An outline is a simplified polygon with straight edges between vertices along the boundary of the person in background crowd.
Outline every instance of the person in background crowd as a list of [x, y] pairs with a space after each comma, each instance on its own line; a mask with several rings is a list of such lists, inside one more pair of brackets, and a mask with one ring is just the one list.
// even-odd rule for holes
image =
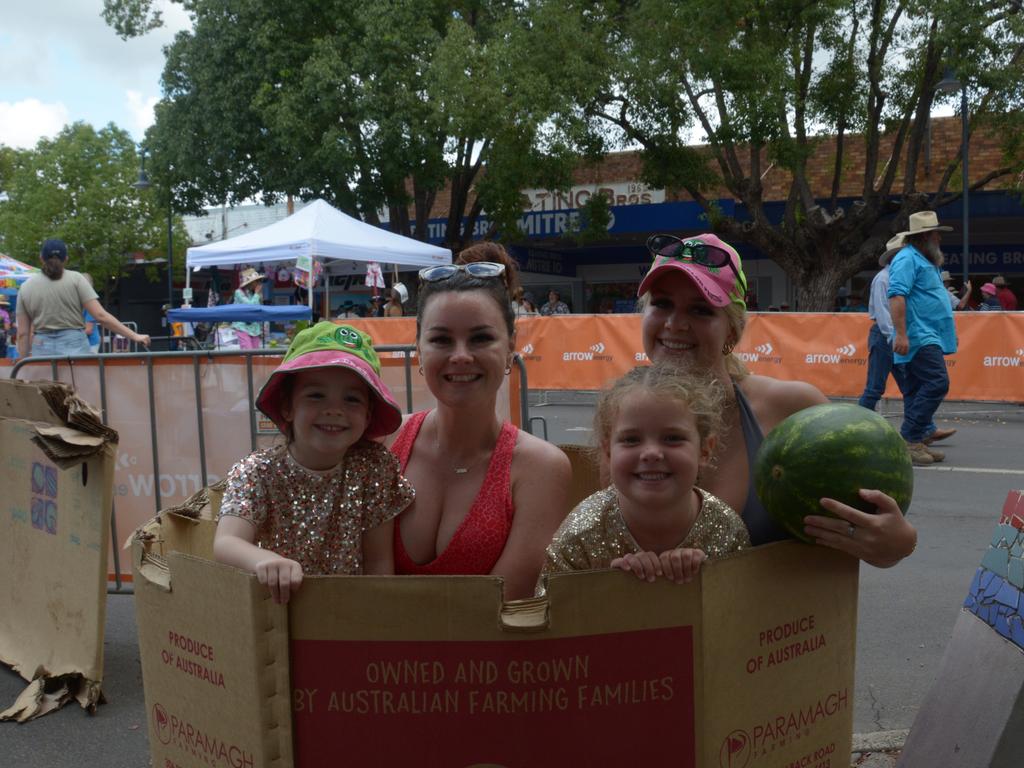
[[31, 277], [21, 286], [17, 303], [18, 357], [92, 354], [85, 331], [84, 312], [88, 311], [102, 327], [147, 347], [150, 343], [150, 336], [132, 331], [103, 308], [94, 289], [79, 272], [65, 269], [68, 254], [66, 244], [57, 238], [45, 241], [41, 250], [42, 272]]
[[391, 448], [400, 461], [402, 472], [416, 488], [416, 500], [398, 519], [395, 531], [395, 574], [491, 574], [503, 577], [505, 599], [531, 597], [544, 560], [545, 549], [567, 512], [571, 471], [568, 457], [557, 447], [522, 430], [496, 414], [498, 393], [512, 369], [515, 348], [515, 325], [509, 284], [515, 285], [516, 263], [500, 245], [483, 241], [460, 252], [457, 263], [421, 269], [417, 309], [417, 353], [425, 383], [436, 400], [436, 407], [407, 417]]
[[539, 314], [535, 304], [533, 294], [520, 287], [513, 299], [513, 310], [516, 317], [529, 316], [535, 316]]
[[[754, 459], [766, 433], [796, 411], [828, 401], [822, 393], [810, 384], [749, 374], [733, 351], [741, 338], [746, 322], [746, 308], [743, 299], [747, 286], [738, 252], [715, 235], [705, 234], [683, 240], [671, 235], [654, 235], [646, 244], [655, 261], [637, 291], [645, 306], [641, 327], [643, 349], [653, 364], [668, 363], [714, 375], [726, 388], [723, 431], [708, 469], [702, 473], [700, 486], [736, 510], [747, 526], [753, 546], [789, 538], [788, 534], [770, 517], [756, 493], [753, 480]], [[805, 518], [805, 532], [819, 544], [837, 549], [878, 567], [891, 567], [913, 552], [918, 536], [893, 499], [879, 490], [861, 489], [861, 498], [877, 509], [868, 514], [826, 497], [821, 503], [834, 517], [814, 514]]]
[[382, 313], [384, 317], [402, 317], [404, 314], [403, 304], [404, 300], [408, 298], [408, 292], [404, 285], [397, 282], [388, 294], [388, 299], [384, 305]]
[[1013, 292], [1008, 286], [1008, 283], [1002, 275], [996, 275], [993, 279], [992, 284], [996, 287], [997, 291], [996, 295], [1002, 307], [1006, 311], [1016, 311], [1018, 306], [1017, 298]]
[[999, 301], [998, 294], [998, 287], [993, 283], [989, 282], [982, 285], [981, 288], [982, 300], [979, 306], [979, 311], [1004, 311], [1004, 305]]
[[[101, 335], [99, 327], [94, 318], [87, 310], [84, 310], [83, 318], [85, 323], [84, 330], [87, 336], [90, 348], [93, 353], [98, 353], [101, 341]], [[81, 273], [91, 287], [94, 287], [94, 281], [90, 273]]]
[[936, 214], [931, 210], [910, 215], [908, 231], [901, 233], [907, 244], [894, 255], [890, 264], [889, 303], [895, 334], [893, 345], [895, 365], [901, 365], [904, 379], [904, 416], [901, 430], [914, 464], [926, 465], [943, 460], [944, 454], [933, 450], [925, 443], [934, 415], [949, 390], [949, 378], [944, 357], [957, 351], [957, 337], [948, 291], [943, 287], [940, 268], [944, 262], [940, 246], [940, 231], [951, 231], [951, 227], [939, 225]]
[[367, 317], [373, 318], [383, 316], [383, 310], [381, 298], [378, 294], [373, 296], [371, 296], [367, 313]]
[[565, 314], [569, 314], [570, 310], [567, 304], [561, 300], [559, 292], [553, 289], [549, 291], [548, 300], [540, 309], [540, 314], [546, 316]]
[[[250, 267], [242, 271], [239, 280], [239, 287], [234, 291], [233, 303], [241, 305], [262, 305], [262, 287], [265, 276]], [[246, 322], [238, 321], [230, 325], [236, 332], [240, 349], [256, 349], [261, 346], [262, 330], [262, 322]]]
[[941, 275], [943, 284], [949, 294], [951, 306], [954, 311], [967, 309], [970, 296], [971, 286], [970, 280], [966, 281], [961, 295], [958, 295], [953, 285], [954, 280], [948, 271], [942, 270]]
[[7, 355], [7, 349], [11, 333], [11, 318], [9, 310], [10, 304], [6, 295], [0, 294], [0, 358], [5, 358]]
[[336, 319], [351, 319], [359, 316], [356, 312], [354, 302], [347, 300], [340, 307]]
[[[892, 345], [895, 333], [889, 309], [888, 291], [889, 283], [889, 261], [904, 245], [904, 238], [898, 235], [887, 243], [886, 250], [879, 259], [881, 269], [870, 284], [869, 313], [874, 322], [869, 333], [868, 346], [869, 350], [867, 375], [864, 390], [858, 402], [859, 405], [873, 411], [884, 393], [890, 372], [904, 397], [904, 408], [909, 407], [905, 390], [902, 367], [893, 365], [893, 350]], [[939, 428], [932, 420], [927, 429], [923, 441], [927, 446], [950, 437], [958, 431], [954, 428]]]

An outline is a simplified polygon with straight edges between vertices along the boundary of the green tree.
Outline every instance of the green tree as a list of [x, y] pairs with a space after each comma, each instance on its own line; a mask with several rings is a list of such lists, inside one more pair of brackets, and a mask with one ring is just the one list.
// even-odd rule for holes
[[[555, 30], [536, 25], [526, 4], [509, 0], [364, 0], [300, 0], [283, 5], [254, 0], [195, 0], [185, 4], [192, 18], [192, 30], [179, 34], [168, 50], [156, 123], [147, 137], [160, 174], [168, 177], [178, 204], [190, 210], [259, 196], [268, 201], [287, 193], [306, 199], [320, 196], [347, 212], [375, 224], [386, 208], [396, 231], [425, 238], [428, 215], [441, 189], [449, 189], [447, 244], [458, 249], [472, 238], [482, 211], [493, 221], [489, 231], [511, 231], [522, 212], [521, 188], [533, 186], [567, 187], [581, 140], [569, 140], [582, 123], [576, 114], [561, 109], [566, 101], [584, 101], [590, 80], [565, 65], [568, 57], [547, 43]], [[105, 0], [105, 19], [124, 36], [140, 34], [159, 23], [148, 0]]]
[[[166, 228], [166, 211], [153, 196], [141, 194], [131, 187], [138, 177], [140, 159], [130, 135], [112, 124], [97, 131], [81, 121], [65, 127], [54, 139], [41, 139], [34, 149], [18, 150], [0, 146], [0, 186], [9, 198], [0, 204], [0, 249], [27, 264], [37, 265], [40, 245], [49, 236], [65, 240], [74, 259], [72, 268], [92, 273], [98, 291], [126, 270], [128, 254], [140, 251], [154, 251], [156, 256], [163, 256]], [[186, 241], [179, 221], [179, 237], [182, 253]]]
[[[645, 180], [654, 185], [683, 189], [702, 206], [712, 227], [727, 239], [750, 243], [777, 262], [795, 283], [801, 309], [830, 309], [838, 286], [859, 270], [872, 266], [889, 234], [904, 229], [909, 213], [941, 206], [959, 196], [959, 156], [922, 192], [919, 177], [936, 87], [947, 66], [971, 84], [971, 130], [983, 123], [997, 127], [1004, 138], [1005, 166], [970, 184], [975, 190], [1022, 169], [1020, 85], [1024, 32], [1020, 3], [991, 0], [820, 0], [738, 0], [712, 4], [699, 0], [537, 0], [537, 14], [574, 15], [596, 43], [593, 72], [602, 79], [597, 97], [574, 105], [592, 119], [591, 131], [606, 146], [640, 146], [645, 160]], [[789, 187], [781, 220], [771, 220], [766, 211], [764, 175], [786, 172]], [[807, 173], [812, 155], [829, 151], [833, 176], [827, 190], [817, 189]], [[744, 218], [723, 215], [718, 196], [731, 196], [745, 207]], [[838, 202], [844, 183], [856, 187], [855, 202], [844, 209]], [[864, 146], [863, 160], [852, 163], [847, 152], [853, 141]]]

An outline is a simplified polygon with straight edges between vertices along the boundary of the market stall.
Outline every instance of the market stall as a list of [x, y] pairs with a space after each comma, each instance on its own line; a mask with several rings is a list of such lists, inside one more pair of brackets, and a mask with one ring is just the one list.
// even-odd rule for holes
[[[207, 323], [214, 325], [225, 323], [242, 322], [277, 323], [302, 320], [309, 321], [313, 315], [309, 306], [293, 305], [284, 306], [274, 305], [252, 305], [230, 304], [211, 307], [189, 307], [169, 310], [167, 314], [169, 322], [186, 324]], [[213, 339], [218, 339], [215, 333]]]
[[[297, 269], [315, 278], [319, 265], [329, 264], [331, 273], [339, 269], [361, 272], [375, 264], [388, 264], [412, 267], [422, 267], [451, 263], [450, 250], [396, 234], [346, 215], [322, 200], [317, 200], [285, 219], [254, 231], [224, 240], [187, 249], [186, 286], [191, 270], [211, 266], [294, 261]], [[313, 291], [309, 291], [309, 307], [313, 306]]]

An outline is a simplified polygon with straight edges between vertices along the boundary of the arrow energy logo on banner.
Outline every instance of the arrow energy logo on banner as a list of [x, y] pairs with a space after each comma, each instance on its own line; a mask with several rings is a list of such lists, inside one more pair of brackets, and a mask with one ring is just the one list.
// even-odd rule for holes
[[589, 346], [587, 351], [567, 352], [563, 352], [563, 361], [598, 361], [609, 362], [613, 360], [613, 356], [604, 354], [606, 347], [602, 341]]
[[992, 367], [996, 367], [1017, 368], [1022, 366], [1022, 358], [1024, 358], [1024, 348], [1015, 349], [1015, 356], [985, 356], [983, 359], [983, 366], [987, 368]]
[[842, 346], [837, 347], [833, 353], [810, 353], [805, 356], [805, 363], [813, 365], [826, 364], [846, 364], [863, 366], [866, 365], [866, 358], [853, 356], [857, 353], [857, 347], [853, 344], [846, 344]]
[[772, 355], [776, 350], [770, 342], [756, 345], [753, 352], [742, 352], [738, 351], [735, 353], [742, 362], [749, 363], [759, 363], [757, 362], [776, 364], [781, 364], [782, 360], [781, 355]]

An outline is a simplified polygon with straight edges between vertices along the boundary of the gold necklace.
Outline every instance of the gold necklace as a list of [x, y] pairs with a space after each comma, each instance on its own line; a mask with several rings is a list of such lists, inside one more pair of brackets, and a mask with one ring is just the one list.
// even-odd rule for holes
[[[497, 439], [493, 448], [484, 456], [479, 457], [469, 464], [465, 466], [457, 466], [449, 460], [448, 462], [455, 475], [464, 475], [482, 463], [485, 458], [490, 458], [493, 454], [494, 449], [497, 444]], [[435, 432], [434, 445], [439, 455], [443, 455], [447, 452], [443, 452], [436, 426], [436, 424], [434, 424]]]

